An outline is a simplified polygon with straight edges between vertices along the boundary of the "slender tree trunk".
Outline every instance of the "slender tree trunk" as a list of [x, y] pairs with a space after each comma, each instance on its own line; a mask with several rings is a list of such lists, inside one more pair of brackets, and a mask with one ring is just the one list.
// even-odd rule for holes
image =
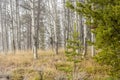
[[4, 21], [5, 27], [5, 33], [4, 37], [5, 35], [5, 40], [6, 46], [5, 53], [9, 52], [8, 51], [8, 46], [9, 48], [8, 41], [8, 34], [7, 21], [7, 3], [6, 2], [8, 1], [5, 1], [5, 23]]
[[4, 53], [4, 39], [3, 35], [4, 37], [3, 28], [3, 14], [2, 16], [3, 12], [2, 5], [1, 6], [1, 12], [0, 10], [1, 14], [1, 28], [2, 34], [1, 32], [2, 44], [2, 50]]
[[[39, 42], [38, 41], [39, 37], [38, 39], [39, 34], [39, 30], [40, 24], [39, 24], [40, 12], [40, 0], [38, 0], [38, 4], [37, 13], [37, 26], [35, 32], [36, 30], [35, 34], [36, 38], [35, 43], [36, 41], [35, 47], [36, 45], [36, 54], [39, 52], [37, 51], [38, 49], [38, 47]], [[36, 56], [37, 58], [37, 55]]]
[[[67, 10], [67, 26], [65, 30], [66, 30], [65, 33], [65, 38], [66, 36], [65, 41], [65, 46], [67, 46], [67, 42], [70, 38], [70, 10]], [[67, 49], [67, 48], [66, 47], [66, 49]]]
[[83, 56], [84, 58], [87, 53], [87, 30], [86, 19], [84, 17], [84, 48], [83, 52]]
[[67, 33], [66, 26], [67, 28], [66, 21], [66, 11], [65, 6], [66, 0], [62, 0], [63, 2], [63, 7], [64, 15], [63, 13], [64, 18], [63, 16], [64, 20], [63, 18], [64, 22], [63, 24], [64, 28], [63, 27], [64, 31], [63, 29], [64, 32], [64, 48], [66, 51], [66, 31]]
[[[79, 32], [78, 19], [78, 15], [76, 11], [75, 13], [75, 24], [77, 34]], [[80, 49], [77, 49], [76, 52], [79, 53], [80, 51]], [[74, 5], [75, 3], [75, 8], [76, 6], [76, 0], [75, 0]], [[73, 28], [73, 30], [74, 30], [74, 29]], [[78, 37], [78, 39], [79, 39], [79, 38]], [[79, 46], [79, 45], [78, 44], [78, 46]]]
[[[91, 56], [93, 57], [95, 54], [95, 49], [94, 45], [92, 45], [91, 48]], [[93, 44], [95, 42], [95, 35], [92, 31], [91, 34], [91, 40]], [[94, 11], [94, 5], [92, 3], [92, 8]], [[91, 19], [91, 22], [93, 22], [93, 19]]]
[[[83, 31], [84, 33], [83, 28], [83, 24], [82, 19], [82, 15], [78, 15], [80, 16], [79, 19], [79, 24], [78, 22], [79, 26], [79, 37], [81, 48], [83, 45]], [[80, 52], [84, 51], [82, 50], [84, 49], [80, 48]]]
[[57, 39], [58, 41], [57, 34], [57, 30], [56, 32], [57, 28], [56, 30], [57, 25], [56, 27], [56, 22], [54, 22], [54, 37], [55, 39], [54, 44], [55, 50], [55, 54], [58, 54], [58, 42]]
[[[95, 50], [94, 45], [92, 45], [91, 48], [91, 56], [93, 57], [95, 54]], [[95, 34], [91, 32], [91, 40], [93, 44], [94, 42], [95, 38]]]
[[12, 34], [12, 49], [15, 55], [15, 41], [14, 38], [15, 40], [14, 36], [15, 38], [14, 31], [14, 26], [13, 13], [13, 0], [10, 0], [10, 4], [11, 14], [11, 22]]
[[34, 59], [37, 59], [38, 58], [37, 51], [37, 47], [36, 36], [35, 31], [36, 33], [35, 28], [35, 16], [34, 12], [35, 14], [34, 9], [34, 0], [32, 0], [32, 2], [31, 7], [32, 7], [31, 11], [32, 15], [31, 13], [32, 25], [32, 46], [34, 57]]
[[58, 15], [57, 17], [57, 12], [56, 5], [57, 7], [55, 0], [53, 0], [54, 10], [55, 14], [54, 21], [54, 44], [55, 50], [55, 54], [58, 54], [58, 42], [57, 29], [58, 25], [57, 27], [57, 21]]
[[21, 49], [20, 45], [21, 47], [20, 40], [21, 40], [20, 35], [21, 37], [20, 32], [20, 20], [19, 7], [19, 0], [16, 0], [16, 16], [17, 28], [17, 34], [16, 32], [17, 37], [17, 41], [16, 45], [18, 46], [16, 46], [19, 51]]

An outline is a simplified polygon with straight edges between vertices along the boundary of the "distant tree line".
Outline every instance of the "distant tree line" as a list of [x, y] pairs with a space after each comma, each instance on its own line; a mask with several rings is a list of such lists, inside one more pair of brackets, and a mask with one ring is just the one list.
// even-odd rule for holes
[[[80, 41], [83, 48], [81, 49], [79, 49], [79, 53], [81, 53], [84, 55], [86, 55], [88, 48], [87, 42], [89, 41], [93, 41], [94, 43], [94, 35], [91, 31], [90, 27], [87, 27], [86, 23], [86, 19], [84, 18], [82, 14], [78, 15], [77, 12], [75, 12], [71, 10], [66, 7], [66, 0], [0, 0], [0, 47], [0, 51], [3, 52], [7, 53], [9, 51], [13, 51], [14, 53], [18, 50], [33, 50], [34, 56], [34, 58], [37, 58], [37, 49], [53, 49], [55, 53], [55, 54], [59, 54], [58, 51], [59, 48], [63, 48], [66, 49], [67, 44], [67, 40], [71, 39], [72, 37], [71, 33], [72, 34], [74, 30], [73, 25], [74, 27], [74, 23], [76, 23], [77, 32], [79, 32], [79, 33], [78, 37]], [[91, 47], [92, 55], [92, 57], [95, 53], [94, 46]], [[76, 0], [71, 0], [74, 5], [77, 6], [75, 3], [76, 3]], [[85, 2], [81, 0], [79, 0], [82, 2]]]

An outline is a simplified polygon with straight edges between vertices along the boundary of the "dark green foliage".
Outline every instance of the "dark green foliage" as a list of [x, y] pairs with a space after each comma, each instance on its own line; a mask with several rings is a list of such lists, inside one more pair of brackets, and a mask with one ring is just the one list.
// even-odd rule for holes
[[72, 8], [69, 6], [71, 6], [70, 1], [68, 5], [67, 3], [67, 7], [68, 7], [75, 10], [76, 11], [80, 14], [83, 14], [84, 16], [87, 20], [88, 25], [92, 27], [96, 27], [94, 29], [94, 32], [96, 36], [96, 40], [95, 44], [96, 48], [100, 49], [99, 50], [99, 52], [96, 56], [95, 59], [101, 64], [103, 64], [111, 66], [111, 71], [110, 71], [111, 73], [110, 74], [115, 77], [119, 77], [120, 79], [120, 0], [88, 0], [88, 1], [84, 3], [80, 2], [77, 2], [77, 7]]
[[68, 0], [66, 3], [66, 7], [71, 7], [69, 8], [74, 9], [74, 7]]

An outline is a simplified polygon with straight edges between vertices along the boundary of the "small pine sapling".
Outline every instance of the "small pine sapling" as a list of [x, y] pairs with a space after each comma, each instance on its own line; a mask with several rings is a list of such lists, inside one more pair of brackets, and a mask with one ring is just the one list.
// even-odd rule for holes
[[73, 62], [73, 75], [72, 76], [73, 80], [75, 80], [77, 74], [78, 68], [78, 64], [82, 59], [82, 57], [80, 53], [79, 52], [80, 48], [82, 48], [81, 45], [79, 38], [79, 32], [77, 30], [76, 24], [74, 24], [74, 29], [72, 34], [71, 35], [71, 40], [70, 38], [67, 42], [67, 50], [65, 51], [67, 58], [68, 61]]

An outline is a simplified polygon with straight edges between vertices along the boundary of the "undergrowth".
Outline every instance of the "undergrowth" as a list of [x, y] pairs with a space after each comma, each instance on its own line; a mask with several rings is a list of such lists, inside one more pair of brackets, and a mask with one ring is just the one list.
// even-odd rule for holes
[[[12, 77], [12, 80], [24, 80], [22, 79], [29, 80], [70, 80], [71, 76], [70, 76], [73, 66], [73, 62], [67, 61], [67, 58], [65, 57], [64, 50], [59, 50], [59, 54], [57, 55], [54, 54], [53, 51], [49, 50], [50, 51], [43, 51], [39, 50], [39, 58], [40, 59], [36, 60], [33, 59], [31, 51], [21, 52], [16, 53], [15, 55], [11, 54], [3, 55], [1, 53], [0, 58], [0, 70], [3, 70], [4, 74], [5, 73], [9, 72]], [[118, 80], [113, 78], [107, 75], [107, 74], [109, 71], [110, 67], [97, 64], [92, 58], [86, 58], [88, 59], [83, 59], [80, 63], [76, 64], [79, 66], [78, 69], [78, 77], [83, 79], [84, 80]]]

